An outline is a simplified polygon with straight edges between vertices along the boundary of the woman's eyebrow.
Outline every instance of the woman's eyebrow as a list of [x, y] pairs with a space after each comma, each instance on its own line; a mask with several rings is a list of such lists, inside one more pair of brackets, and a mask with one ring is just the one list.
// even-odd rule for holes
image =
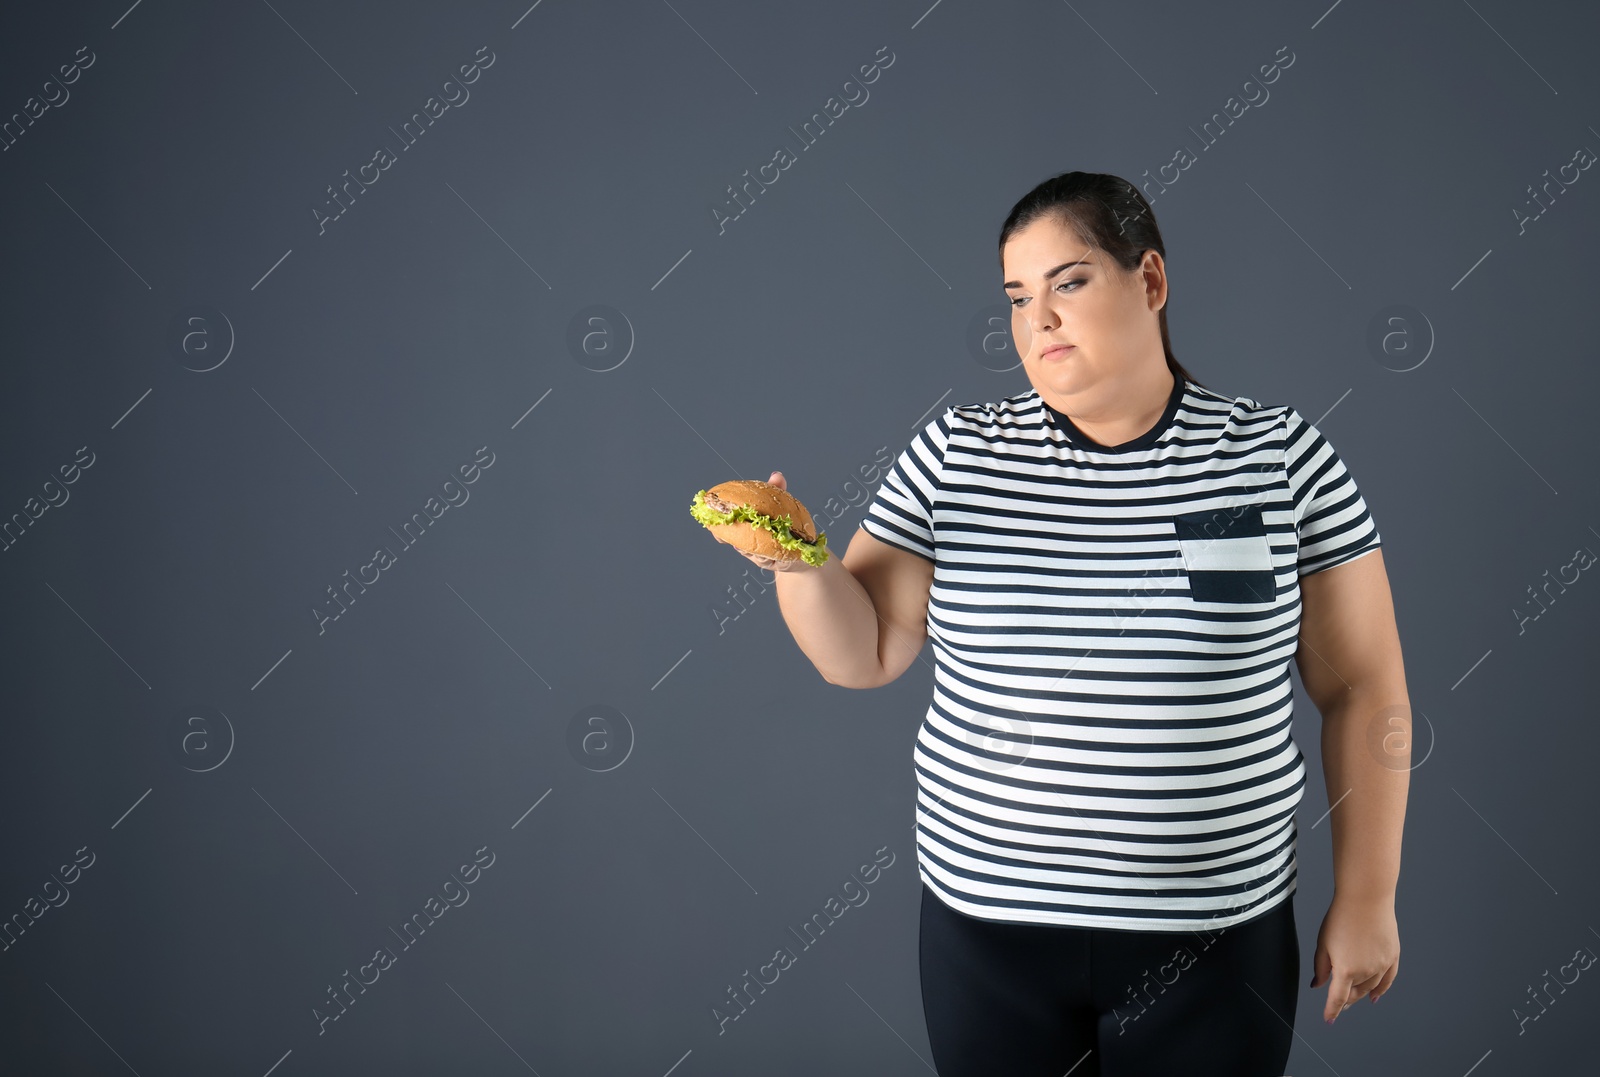
[[[1048, 281], [1063, 271], [1079, 264], [1093, 264], [1089, 257], [1085, 257], [1076, 261], [1060, 264], [1044, 274], [1043, 279]], [[1022, 282], [1014, 280], [1004, 283], [1003, 289], [1022, 287]]]

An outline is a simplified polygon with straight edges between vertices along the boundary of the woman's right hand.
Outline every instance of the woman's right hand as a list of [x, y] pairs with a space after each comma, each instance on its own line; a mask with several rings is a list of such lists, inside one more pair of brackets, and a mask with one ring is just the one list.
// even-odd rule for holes
[[[790, 560], [780, 560], [747, 552], [743, 550], [737, 550], [740, 554], [764, 569], [776, 572], [783, 572], [808, 570], [821, 566], [813, 566], [798, 558]], [[767, 481], [787, 491], [786, 481], [781, 472], [774, 470]]]

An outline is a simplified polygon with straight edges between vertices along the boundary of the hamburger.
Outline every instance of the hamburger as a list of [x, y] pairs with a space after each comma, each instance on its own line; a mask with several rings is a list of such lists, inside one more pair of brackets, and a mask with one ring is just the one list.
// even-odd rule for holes
[[691, 514], [717, 538], [745, 552], [782, 561], [801, 560], [813, 566], [821, 566], [828, 558], [825, 534], [818, 532], [810, 514], [801, 502], [779, 486], [760, 480], [731, 480], [696, 493], [691, 505]]

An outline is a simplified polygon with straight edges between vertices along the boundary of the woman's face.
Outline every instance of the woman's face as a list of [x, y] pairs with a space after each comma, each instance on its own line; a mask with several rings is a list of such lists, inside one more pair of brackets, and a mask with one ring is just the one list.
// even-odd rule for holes
[[1157, 316], [1166, 298], [1166, 279], [1160, 254], [1147, 249], [1137, 270], [1124, 273], [1104, 252], [1088, 247], [1058, 218], [1047, 215], [1014, 234], [1002, 250], [1003, 286], [1012, 306], [1012, 337], [1033, 387], [1051, 398], [1070, 396], [1107, 381], [1119, 382], [1150, 361], [1165, 366]]

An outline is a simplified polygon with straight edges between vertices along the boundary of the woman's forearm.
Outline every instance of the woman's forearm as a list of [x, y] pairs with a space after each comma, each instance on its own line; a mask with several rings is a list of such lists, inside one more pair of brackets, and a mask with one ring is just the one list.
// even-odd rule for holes
[[870, 596], [835, 554], [819, 566], [775, 573], [779, 605], [787, 625], [799, 647], [827, 682], [845, 687], [868, 688], [883, 684], [883, 666], [880, 658], [878, 617]]
[[1404, 694], [1356, 688], [1322, 716], [1322, 753], [1329, 800], [1336, 894], [1392, 902], [1398, 882], [1404, 817], [1409, 785], [1412, 728], [1410, 703]]

